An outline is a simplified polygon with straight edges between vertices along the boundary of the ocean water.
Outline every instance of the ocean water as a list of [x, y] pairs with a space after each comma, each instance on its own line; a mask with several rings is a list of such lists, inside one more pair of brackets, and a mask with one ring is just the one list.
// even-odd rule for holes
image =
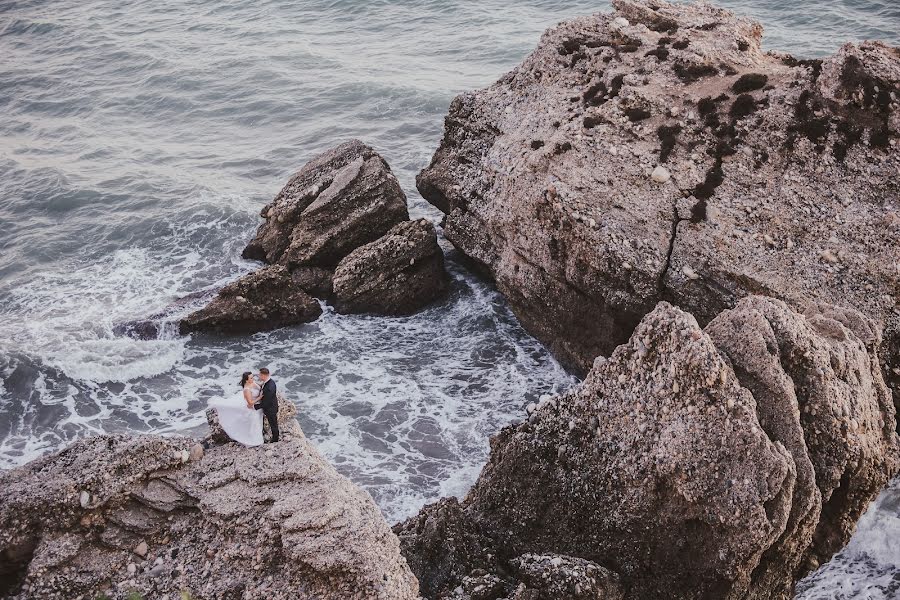
[[[402, 519], [440, 496], [465, 493], [487, 456], [487, 437], [521, 416], [527, 403], [577, 383], [518, 323], [493, 287], [467, 273], [447, 247], [454, 283], [449, 298], [412, 317], [390, 319], [325, 313], [317, 323], [238, 339], [168, 335], [159, 340], [139, 341], [114, 335], [115, 324], [151, 314], [187, 293], [216, 287], [256, 267], [239, 256], [258, 223], [258, 212], [297, 168], [314, 155], [353, 136], [365, 140], [386, 156], [408, 195], [413, 217], [440, 218], [416, 193], [413, 179], [437, 147], [447, 106], [456, 93], [489, 84], [528, 54], [545, 28], [565, 18], [608, 9], [606, 2], [531, 0], [515, 2], [307, 0], [217, 1], [0, 0], [0, 469], [15, 466], [90, 433], [128, 431], [188, 434], [202, 430], [207, 399], [236, 392], [241, 371], [268, 364], [282, 389], [299, 404], [302, 428], [339, 469], [371, 492], [390, 521]], [[876, 37], [900, 45], [900, 5], [894, 0], [779, 2], [768, 0], [724, 0], [720, 4], [761, 20], [767, 29], [766, 46], [810, 58], [832, 52], [843, 42]], [[848, 549], [801, 585], [803, 598], [891, 598], [897, 596], [900, 554], [900, 490], [895, 486], [868, 512]]]

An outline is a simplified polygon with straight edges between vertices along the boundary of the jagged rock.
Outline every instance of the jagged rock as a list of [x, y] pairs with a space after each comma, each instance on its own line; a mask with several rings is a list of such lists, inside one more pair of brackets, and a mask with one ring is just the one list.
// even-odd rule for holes
[[496, 571], [498, 566], [491, 552], [491, 541], [483, 536], [477, 525], [472, 521], [455, 498], [445, 498], [422, 509], [416, 517], [394, 526], [393, 531], [400, 538], [404, 554], [411, 569], [418, 579], [422, 595], [426, 598], [436, 598], [440, 592], [461, 583], [469, 573], [476, 570], [486, 571]]
[[788, 598], [795, 582], [814, 561], [825, 560], [848, 540], [857, 518], [898, 467], [895, 412], [877, 364], [878, 329], [858, 312], [821, 306], [804, 318], [777, 300], [751, 296], [713, 321], [704, 332], [693, 317], [663, 301], [641, 321], [628, 342], [594, 366], [582, 386], [563, 397], [541, 401], [527, 422], [506, 428], [491, 441], [491, 457], [461, 507], [445, 501], [394, 528], [427, 597], [458, 587], [462, 575], [480, 569], [496, 573], [510, 570], [514, 558], [527, 554], [558, 554], [589, 560], [618, 574], [629, 598]]
[[438, 245], [434, 226], [426, 219], [399, 223], [381, 238], [356, 249], [339, 263], [334, 276], [334, 299], [336, 310], [345, 313], [362, 313], [367, 312], [390, 315], [400, 315], [412, 313], [436, 299], [446, 291], [448, 286], [448, 276], [444, 267], [443, 253]]
[[199, 331], [227, 334], [248, 334], [312, 321], [318, 318], [322, 311], [320, 305], [295, 282], [286, 268], [280, 265], [271, 265], [249, 274], [227, 285], [220, 290], [216, 298], [205, 307], [185, 317], [180, 324], [181, 334]]
[[201, 306], [214, 298], [216, 292], [212, 290], [201, 290], [186, 295], [174, 301], [164, 309], [145, 318], [116, 324], [113, 328], [113, 334], [120, 336], [125, 336], [143, 340], [158, 339], [168, 334], [177, 335], [179, 327], [178, 314], [182, 314], [193, 305]]
[[621, 600], [624, 596], [618, 576], [607, 569], [586, 560], [564, 556], [526, 554], [511, 562], [521, 583], [511, 600], [554, 600], [564, 598], [572, 600]]
[[882, 359], [889, 382], [900, 383], [900, 193], [898, 137], [900, 133], [900, 50], [875, 42], [849, 44], [825, 60], [804, 60], [760, 50], [762, 26], [706, 4], [677, 5], [658, 0], [613, 0], [617, 12], [575, 19], [546, 31], [536, 50], [518, 67], [485, 90], [459, 95], [451, 105], [441, 146], [416, 182], [423, 196], [447, 214], [444, 230], [448, 240], [492, 275], [524, 325], [566, 363], [586, 372], [597, 355], [608, 355], [660, 300], [669, 300], [695, 315], [702, 325], [749, 293], [771, 295], [802, 309], [809, 301], [854, 305], [885, 331]]
[[[279, 443], [249, 449], [233, 444], [210, 447], [199, 461], [182, 462], [181, 457], [196, 442], [186, 438], [110, 435], [86, 439], [59, 453], [0, 475], [0, 595], [11, 599], [40, 598], [44, 600], [107, 597], [119, 600], [136, 591], [146, 598], [173, 598], [186, 591], [195, 599], [226, 598], [412, 600], [418, 597], [418, 585], [400, 554], [398, 544], [370, 496], [335, 471], [297, 429]], [[80, 507], [78, 490], [89, 490], [94, 501], [87, 509]]]
[[262, 209], [261, 215], [265, 221], [243, 253], [246, 258], [287, 265], [292, 269], [303, 266], [332, 268], [355, 248], [378, 239], [396, 224], [409, 219], [405, 195], [386, 162], [371, 148], [356, 139], [317, 156], [294, 175], [272, 202]]
[[333, 290], [333, 273], [326, 269], [315, 267], [300, 267], [291, 272], [291, 276], [295, 283], [309, 294], [317, 298], [328, 299], [332, 296]]

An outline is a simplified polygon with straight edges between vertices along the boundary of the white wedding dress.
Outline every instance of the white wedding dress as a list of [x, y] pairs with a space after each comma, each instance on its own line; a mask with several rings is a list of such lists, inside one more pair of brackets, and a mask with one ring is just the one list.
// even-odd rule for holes
[[[231, 398], [217, 398], [210, 401], [209, 406], [216, 409], [221, 427], [230, 438], [246, 446], [257, 446], [263, 444], [263, 411], [249, 408], [244, 398], [244, 389]], [[250, 387], [253, 401], [257, 402], [261, 394], [261, 387], [255, 384]]]

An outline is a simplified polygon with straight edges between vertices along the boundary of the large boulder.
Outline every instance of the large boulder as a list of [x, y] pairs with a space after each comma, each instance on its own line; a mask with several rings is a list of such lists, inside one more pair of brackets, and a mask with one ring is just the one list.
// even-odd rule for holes
[[661, 299], [691, 311], [703, 325], [747, 294], [769, 294], [802, 309], [809, 301], [853, 305], [885, 331], [882, 359], [889, 382], [900, 383], [900, 177], [900, 109], [900, 50], [875, 42], [848, 44], [825, 60], [801, 60], [760, 49], [762, 26], [706, 4], [670, 4], [661, 0], [613, 0], [616, 12], [575, 19], [548, 30], [526, 61], [489, 88], [457, 97], [451, 105], [441, 146], [416, 182], [423, 196], [446, 213], [445, 237], [492, 275], [524, 325], [546, 343], [561, 360], [585, 373], [597, 355], [608, 355]]
[[444, 256], [438, 244], [434, 226], [426, 219], [406, 221], [395, 226], [379, 239], [356, 249], [339, 263], [333, 278], [334, 302], [337, 311], [344, 313], [373, 313], [389, 315], [401, 315], [413, 313], [445, 293], [448, 286], [448, 276], [444, 266]]
[[297, 429], [279, 443], [249, 449], [235, 444], [210, 447], [204, 452], [190, 439], [149, 436], [108, 435], [86, 439], [61, 452], [0, 475], [0, 596], [12, 599], [128, 598], [134, 591], [146, 598], [178, 598], [184, 593], [197, 600], [235, 598], [256, 599], [413, 600], [418, 597], [418, 585], [399, 552], [399, 545], [370, 496], [337, 473]]
[[663, 301], [641, 321], [626, 344], [617, 348], [608, 360], [599, 357], [584, 383], [571, 393], [531, 406], [528, 422], [506, 428], [491, 441], [491, 457], [462, 505], [447, 501], [425, 508], [420, 514], [395, 528], [424, 594], [431, 598], [458, 587], [468, 577], [485, 571], [506, 579], [514, 590], [516, 558], [528, 554], [554, 554], [587, 560], [618, 574], [629, 599], [789, 598], [795, 581], [846, 543], [860, 514], [899, 467], [894, 408], [877, 363], [878, 337], [873, 323], [855, 311], [821, 307], [803, 317], [778, 300], [750, 296], [719, 316], [704, 331], [692, 316]]
[[396, 224], [409, 219], [405, 195], [385, 160], [370, 147], [356, 139], [336, 147], [314, 158], [293, 176], [272, 202], [262, 209], [261, 216], [265, 220], [243, 254], [247, 258], [286, 265], [292, 269], [303, 266], [334, 268], [341, 259], [356, 248], [379, 238]]
[[271, 265], [244, 276], [222, 288], [214, 299], [205, 307], [188, 315], [180, 323], [181, 334], [196, 332], [210, 332], [224, 334], [249, 334], [313, 321], [321, 315], [322, 309], [318, 302], [306, 293], [283, 265]]

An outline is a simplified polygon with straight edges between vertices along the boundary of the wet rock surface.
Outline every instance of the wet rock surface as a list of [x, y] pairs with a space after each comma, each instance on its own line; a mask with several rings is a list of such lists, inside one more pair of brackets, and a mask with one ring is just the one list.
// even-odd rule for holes
[[519, 66], [488, 89], [460, 95], [451, 104], [442, 144], [416, 182], [423, 196], [446, 213], [445, 236], [493, 277], [523, 323], [567, 363], [586, 373], [596, 355], [606, 355], [627, 339], [641, 317], [663, 299], [686, 309], [704, 324], [748, 294], [763, 294], [782, 299], [801, 309], [820, 301], [856, 307], [883, 329], [882, 363], [890, 385], [900, 384], [900, 243], [900, 145], [900, 50], [875, 42], [849, 44], [825, 60], [804, 60], [760, 50], [761, 25], [708, 5], [675, 5], [660, 1], [614, 0], [616, 12], [575, 19], [548, 30], [535, 51]]
[[401, 315], [413, 313], [444, 294], [448, 286], [448, 276], [444, 267], [443, 253], [438, 245], [434, 226], [427, 219], [399, 223], [380, 239], [358, 248], [340, 262], [334, 274], [334, 303], [337, 311], [347, 313], [373, 313], [389, 315]]
[[184, 318], [180, 324], [180, 333], [207, 332], [223, 334], [246, 334], [309, 322], [318, 318], [322, 311], [320, 304], [299, 286], [285, 267], [280, 265], [271, 265], [249, 274], [225, 286], [208, 305]]
[[750, 296], [719, 316], [703, 331], [694, 317], [663, 301], [640, 322], [630, 339], [606, 359], [599, 357], [584, 383], [575, 392], [534, 405], [527, 422], [506, 428], [491, 441], [491, 457], [462, 505], [446, 499], [394, 528], [427, 597], [440, 597], [483, 571], [503, 579], [507, 596], [515, 592], [522, 576], [511, 576], [518, 558], [527, 554], [556, 554], [588, 561], [619, 576], [627, 598], [788, 598], [796, 580], [846, 543], [861, 512], [898, 469], [895, 411], [877, 363], [878, 340], [873, 323], [855, 311], [823, 306], [803, 316], [777, 300]]
[[400, 554], [398, 543], [369, 495], [338, 474], [307, 441], [283, 401], [282, 441], [250, 449], [231, 443], [204, 448], [191, 439], [108, 435], [86, 439], [59, 453], [0, 474], [0, 596], [19, 599], [121, 598], [138, 591], [146, 598], [173, 598], [186, 591], [195, 599], [258, 598], [417, 599], [418, 585]]
[[371, 148], [357, 140], [352, 140], [316, 157], [294, 175], [272, 202], [262, 209], [261, 216], [265, 220], [244, 252], [244, 257], [294, 267], [315, 266], [333, 269], [341, 259], [357, 247], [376, 240], [398, 223], [409, 219], [405, 195], [385, 160]]
[[225, 287], [212, 303], [181, 321], [181, 333], [200, 330], [221, 333], [252, 333], [315, 320], [322, 310], [312, 297], [335, 302], [340, 313], [368, 312], [389, 315], [411, 314], [440, 296], [447, 287], [448, 277], [433, 225], [424, 221], [410, 221], [405, 196], [386, 161], [371, 148], [356, 139], [325, 152], [307, 163], [260, 213], [264, 221], [242, 256], [270, 264]]

